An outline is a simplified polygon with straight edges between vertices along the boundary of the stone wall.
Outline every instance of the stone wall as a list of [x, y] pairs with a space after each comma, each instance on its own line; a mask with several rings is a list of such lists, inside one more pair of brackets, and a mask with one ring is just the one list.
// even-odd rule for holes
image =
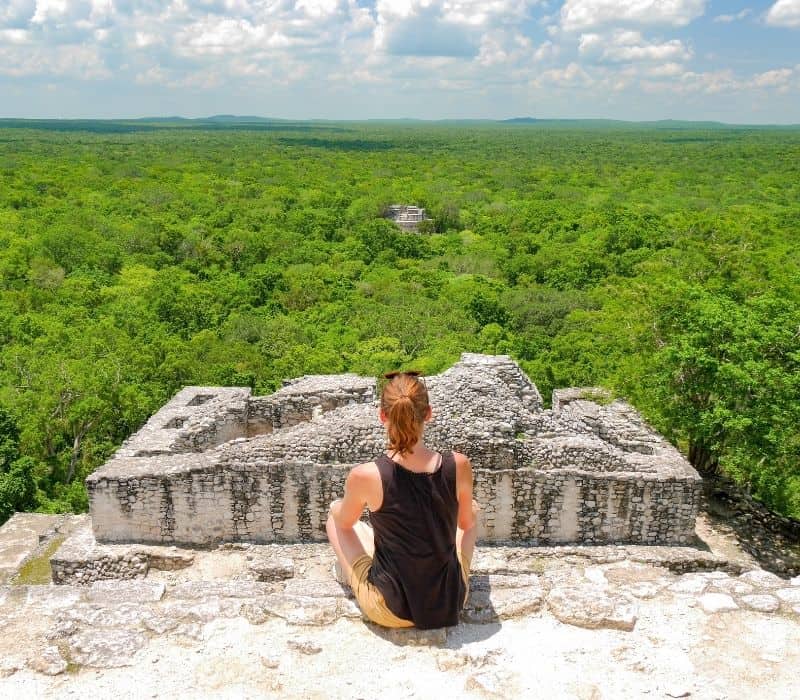
[[[297, 379], [268, 397], [251, 397], [245, 388], [187, 387], [158, 413], [158, 422], [187, 405], [210, 405], [211, 413], [199, 412], [182, 429], [185, 433], [208, 436], [208, 448], [200, 451], [201, 439], [172, 439], [169, 452], [153, 450], [147, 439], [156, 428], [145, 426], [109, 462], [87, 479], [95, 537], [101, 542], [138, 542], [206, 545], [224, 541], [304, 541], [324, 539], [328, 504], [341, 495], [347, 470], [385, 450], [385, 432], [378, 420], [374, 380], [347, 375]], [[601, 397], [595, 389], [575, 388], [556, 392], [552, 410], [543, 410], [540, 392], [509, 357], [464, 354], [458, 363], [440, 375], [426, 379], [435, 416], [426, 429], [426, 441], [437, 450], [454, 449], [469, 455], [475, 469], [475, 496], [483, 506], [479, 524], [479, 539], [489, 541], [677, 544], [691, 541], [699, 496], [700, 478], [677, 450], [650, 429], [632, 407], [621, 401], [599, 404], [585, 397]], [[221, 431], [212, 432], [213, 416], [235, 416], [244, 434], [217, 445]], [[191, 394], [216, 397], [198, 404]]]
[[132, 579], [145, 577], [149, 568], [149, 558], [147, 553], [130, 548], [116, 550], [112, 547], [96, 547], [88, 520], [76, 527], [71, 536], [50, 559], [50, 564], [53, 584], [81, 584], [86, 585], [103, 579]]
[[280, 390], [269, 396], [250, 397], [247, 416], [249, 436], [270, 432], [310, 420], [316, 415], [353, 403], [372, 403], [375, 399], [375, 381], [355, 375], [319, 375], [290, 380], [286, 381]]

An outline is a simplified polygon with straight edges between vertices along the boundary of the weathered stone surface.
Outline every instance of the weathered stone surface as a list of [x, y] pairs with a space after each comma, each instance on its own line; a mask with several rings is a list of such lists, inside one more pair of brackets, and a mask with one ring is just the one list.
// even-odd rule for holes
[[265, 598], [248, 608], [251, 622], [258, 619], [258, 608], [264, 615], [280, 617], [290, 624], [304, 626], [316, 626], [330, 624], [344, 615], [344, 598], [297, 596], [299, 595], [277, 594]]
[[25, 594], [25, 605], [35, 608], [43, 614], [52, 613], [59, 610], [68, 608], [83, 600], [83, 589], [71, 586], [39, 585], [14, 587], [20, 592]]
[[115, 603], [120, 601], [133, 602], [153, 602], [158, 601], [163, 597], [166, 587], [164, 582], [140, 580], [101, 580], [93, 583], [85, 595], [87, 601], [101, 603]]
[[770, 572], [759, 569], [755, 569], [744, 573], [739, 576], [739, 580], [747, 583], [757, 588], [779, 588], [786, 585], [785, 580]]
[[501, 650], [494, 648], [487, 649], [483, 648], [468, 648], [459, 649], [450, 649], [446, 648], [436, 650], [435, 655], [437, 668], [442, 671], [456, 670], [468, 667], [473, 670], [494, 664], [502, 654]]
[[513, 588], [515, 589], [520, 588], [541, 589], [540, 577], [535, 574], [521, 573], [519, 574], [494, 574], [475, 576], [470, 576], [470, 590], [492, 590]]
[[168, 597], [172, 599], [207, 599], [211, 597], [236, 598], [255, 598], [272, 592], [270, 586], [260, 582], [244, 581], [190, 581], [175, 585], [169, 590]]
[[792, 586], [800, 586], [800, 576], [797, 576], [792, 578], [790, 582]]
[[426, 630], [422, 630], [415, 628], [384, 628], [369, 621], [376, 633], [395, 644], [403, 646], [421, 646], [440, 647], [446, 644], [447, 638], [447, 628], [438, 628]]
[[302, 654], [309, 655], [317, 654], [322, 651], [322, 647], [311, 639], [291, 639], [286, 643], [290, 648]]
[[5, 582], [18, 571], [23, 562], [37, 550], [41, 541], [65, 522], [67, 516], [32, 513], [16, 513], [0, 527], [0, 584]]
[[714, 613], [735, 610], [739, 608], [731, 596], [721, 593], [707, 593], [699, 597], [699, 604], [706, 613]]
[[504, 698], [509, 697], [509, 673], [496, 669], [486, 669], [472, 674], [466, 679], [464, 687], [466, 691], [476, 692], [483, 697], [492, 698]]
[[697, 572], [696, 576], [703, 578], [713, 583], [729, 581], [731, 578], [728, 572], [720, 570], [714, 570], [710, 571]]
[[793, 605], [800, 605], [800, 588], [794, 587], [786, 588], [775, 590], [774, 594], [784, 602]]
[[584, 585], [582, 586], [566, 586], [553, 588], [547, 597], [547, 605], [552, 614], [563, 623], [591, 629], [605, 628], [629, 631], [633, 629], [637, 620], [637, 608], [633, 598], [622, 594], [609, 593], [596, 586]]
[[244, 603], [241, 609], [241, 614], [250, 624], [259, 625], [266, 623], [270, 618], [274, 616], [266, 605], [260, 601], [255, 601], [257, 602]]
[[297, 578], [286, 583], [284, 590], [285, 594], [292, 595], [310, 597], [331, 597], [336, 598], [353, 596], [352, 590], [348, 587], [344, 588], [340, 583], [331, 579], [316, 580]]
[[56, 619], [59, 623], [73, 622], [81, 628], [139, 627], [155, 614], [150, 608], [137, 603], [121, 603], [114, 605], [98, 605], [82, 603], [59, 613]]
[[206, 623], [218, 618], [230, 618], [239, 616], [247, 601], [242, 598], [222, 598], [212, 595], [207, 598], [197, 598], [178, 600], [167, 600], [158, 605], [158, 613], [165, 616], [184, 622], [197, 622]]
[[248, 569], [253, 575], [256, 580], [266, 582], [275, 581], [279, 581], [292, 578], [295, 572], [293, 560], [289, 558], [265, 555], [266, 556], [256, 556], [251, 559], [248, 564]]
[[180, 624], [179, 620], [173, 617], [162, 615], [154, 615], [154, 616], [147, 618], [143, 621], [145, 628], [154, 633], [160, 635], [173, 630], [177, 628]]
[[69, 638], [69, 654], [72, 661], [81, 665], [104, 668], [132, 665], [135, 653], [146, 645], [147, 639], [144, 633], [126, 629], [114, 628], [103, 628], [82, 631], [77, 633]]
[[149, 567], [156, 570], [169, 571], [179, 570], [191, 566], [194, 561], [194, 554], [191, 550], [181, 549], [174, 547], [163, 547], [153, 546], [143, 549], [149, 558]]
[[491, 593], [492, 604], [500, 620], [508, 619], [532, 614], [538, 612], [541, 608], [543, 600], [543, 592], [541, 587], [532, 588], [499, 589]]
[[29, 659], [28, 666], [33, 670], [40, 673], [51, 676], [60, 674], [67, 670], [68, 664], [61, 655], [60, 651], [56, 646], [50, 645], [41, 650]]
[[716, 580], [711, 582], [714, 589], [736, 595], [746, 595], [754, 593], [755, 589], [754, 586], [747, 582], [734, 578], [728, 578], [730, 579]]
[[7, 678], [22, 669], [25, 665], [25, 660], [19, 657], [2, 655], [4, 656], [0, 656], [0, 678]]
[[202, 641], [204, 638], [203, 626], [197, 622], [186, 622], [184, 623], [180, 623], [173, 631], [175, 635], [194, 641]]
[[261, 663], [265, 668], [272, 669], [276, 669], [280, 666], [281, 658], [279, 654], [272, 652], [267, 652], [260, 654], [259, 659]]
[[744, 595], [740, 598], [740, 602], [747, 608], [761, 612], [769, 613], [777, 611], [780, 607], [780, 602], [775, 596], [767, 594], [756, 594], [752, 595]]
[[493, 575], [472, 577], [470, 594], [465, 608], [462, 614], [462, 619], [467, 622], [482, 624], [535, 613], [540, 610], [543, 600], [543, 590], [539, 577], [531, 574], [521, 575]]
[[476, 624], [485, 624], [497, 621], [499, 616], [492, 603], [490, 592], [489, 590], [476, 590], [470, 593], [467, 603], [461, 614], [461, 618], [464, 622]]
[[669, 590], [676, 593], [698, 595], [705, 591], [709, 584], [709, 580], [697, 574], [689, 574], [682, 577], [676, 582], [669, 586]]
[[637, 583], [632, 583], [625, 586], [622, 590], [639, 599], [651, 599], [658, 595], [660, 591], [664, 588], [666, 584], [661, 584], [651, 581], [644, 581]]
[[439, 670], [444, 672], [462, 669], [467, 666], [469, 660], [466, 655], [449, 649], [442, 649], [436, 656], [436, 665]]

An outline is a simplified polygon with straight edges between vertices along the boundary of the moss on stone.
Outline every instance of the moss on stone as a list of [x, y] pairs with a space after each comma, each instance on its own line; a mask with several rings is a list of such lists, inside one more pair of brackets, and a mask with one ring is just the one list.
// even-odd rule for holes
[[607, 405], [613, 402], [616, 398], [611, 391], [604, 389], [593, 390], [589, 389], [581, 392], [580, 398], [589, 401], [591, 401], [600, 405]]
[[52, 579], [52, 574], [50, 564], [50, 558], [64, 541], [65, 535], [60, 535], [53, 538], [39, 554], [27, 560], [12, 579], [10, 583], [14, 585], [40, 585], [49, 584]]

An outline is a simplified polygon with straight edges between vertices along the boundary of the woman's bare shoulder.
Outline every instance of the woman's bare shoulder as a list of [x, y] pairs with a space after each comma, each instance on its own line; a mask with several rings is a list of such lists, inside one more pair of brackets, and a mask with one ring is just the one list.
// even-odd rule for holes
[[453, 451], [454, 460], [457, 468], [462, 469], [466, 468], [471, 467], [471, 463], [468, 456], [464, 454], [459, 452]]
[[358, 479], [366, 478], [367, 479], [372, 478], [379, 473], [378, 467], [375, 461], [370, 461], [355, 465], [356, 466], [352, 467], [349, 474]]

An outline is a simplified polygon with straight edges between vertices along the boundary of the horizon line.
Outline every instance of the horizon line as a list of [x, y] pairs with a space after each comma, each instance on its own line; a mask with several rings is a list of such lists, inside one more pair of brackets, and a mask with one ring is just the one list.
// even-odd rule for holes
[[728, 122], [712, 119], [681, 119], [669, 117], [643, 120], [635, 120], [607, 117], [544, 117], [522, 116], [500, 118], [480, 117], [448, 117], [440, 118], [394, 117], [338, 118], [314, 117], [291, 118], [287, 117], [267, 117], [256, 115], [214, 114], [205, 116], [189, 117], [179, 115], [108, 117], [10, 117], [0, 116], [0, 123], [10, 121], [34, 121], [65, 122], [87, 121], [94, 122], [139, 122], [182, 121], [198, 122], [213, 121], [221, 122], [236, 121], [243, 123], [260, 121], [264, 122], [313, 123], [325, 122], [330, 123], [410, 122], [425, 123], [491, 123], [495, 124], [512, 123], [563, 122], [605, 122], [625, 124], [705, 124], [735, 127], [800, 127], [800, 123], [794, 122], [781, 123], [777, 122]]

